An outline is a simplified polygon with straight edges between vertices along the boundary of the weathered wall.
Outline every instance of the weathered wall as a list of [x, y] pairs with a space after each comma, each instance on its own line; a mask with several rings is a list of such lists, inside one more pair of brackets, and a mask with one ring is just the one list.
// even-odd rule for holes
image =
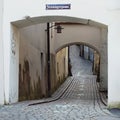
[[[19, 98], [20, 100], [33, 99], [37, 99], [43, 97], [47, 95], [48, 84], [47, 79], [48, 81], [47, 74], [47, 52], [46, 54], [47, 48], [47, 40], [46, 23], [42, 23], [44, 24], [40, 24], [27, 27], [20, 29], [20, 42], [19, 69]], [[58, 56], [60, 56], [56, 58], [54, 46], [55, 37], [54, 36], [55, 30], [51, 28], [50, 31], [50, 63], [50, 69], [51, 93], [53, 93], [63, 81], [66, 76], [67, 78], [68, 70], [68, 65], [67, 67], [68, 61], [68, 50], [67, 48], [62, 50]], [[58, 81], [58, 77], [56, 80], [56, 63], [55, 65], [56, 60], [57, 60], [60, 65], [60, 67], [59, 68], [61, 73], [60, 73], [59, 77], [60, 79]], [[65, 65], [62, 63], [65, 62]], [[62, 64], [62, 68], [61, 66]]]
[[56, 53], [56, 64], [55, 62], [56, 66], [56, 80], [57, 86], [63, 82], [68, 75], [68, 47], [67, 47], [65, 48], [64, 48]]
[[100, 58], [99, 54], [95, 51], [92, 53], [94, 53], [94, 57], [93, 68], [93, 74], [97, 75], [97, 81], [101, 80], [100, 79]]
[[40, 24], [42, 25], [35, 25], [30, 27], [26, 27], [26, 28], [20, 30], [20, 48], [19, 71], [19, 100], [34, 99], [38, 99], [46, 95], [46, 83], [45, 79], [46, 73], [46, 62], [45, 41], [45, 36], [44, 38], [46, 26], [45, 24]]
[[105, 92], [108, 88], [108, 67], [109, 69], [108, 64], [108, 29], [102, 28], [101, 31], [101, 42], [99, 54], [100, 56], [100, 82], [101, 90], [104, 91], [105, 89]]

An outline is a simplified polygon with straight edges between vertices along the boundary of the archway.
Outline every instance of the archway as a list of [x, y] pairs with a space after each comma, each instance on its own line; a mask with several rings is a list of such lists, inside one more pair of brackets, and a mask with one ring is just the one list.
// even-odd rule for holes
[[[57, 68], [58, 70], [58, 64], [60, 64], [60, 67], [65, 68], [68, 67], [68, 71], [66, 74], [64, 71], [63, 69], [62, 73], [63, 71], [63, 75], [65, 73], [65, 75], [62, 76], [72, 75], [71, 74], [71, 72], [69, 68], [72, 68], [68, 66], [70, 65], [71, 66], [69, 62], [70, 62], [70, 47], [74, 45], [78, 46], [79, 48], [78, 47], [79, 52], [79, 56], [87, 60], [92, 62], [92, 71], [94, 75], [97, 75], [97, 79], [96, 79], [99, 83], [100, 81], [100, 52], [93, 46], [92, 45], [80, 42], [75, 42], [67, 44], [66, 44], [62, 46], [58, 49], [56, 51], [56, 56], [59, 56], [55, 58], [58, 59], [54, 61], [58, 61], [56, 63], [56, 69], [58, 72]], [[59, 59], [61, 61], [64, 61], [65, 58], [65, 63], [68, 63], [66, 65], [62, 63], [64, 63], [64, 62], [59, 63]], [[62, 66], [61, 64], [63, 64], [63, 67]], [[61, 57], [60, 55], [61, 53]], [[56, 73], [57, 75], [57, 72]]]
[[78, 44], [82, 44], [87, 45], [93, 48], [99, 53], [100, 57], [100, 62], [101, 60], [100, 67], [100, 90], [102, 91], [107, 90], [107, 76], [108, 72], [107, 63], [107, 55], [108, 57], [107, 48], [107, 28], [100, 27], [92, 25], [92, 26], [88, 24], [87, 25], [83, 25], [74, 23], [61, 23], [61, 24], [63, 27], [64, 28], [62, 34], [55, 34], [55, 40], [57, 40], [53, 43], [55, 43], [55, 50], [56, 52], [60, 50], [61, 48], [66, 46], [67, 45]]
[[[69, 80], [70, 78], [68, 77], [74, 78], [74, 82], [75, 81], [82, 77], [85, 79], [85, 78], [89, 78], [89, 80], [92, 80], [92, 77], [95, 76], [96, 76], [96, 79], [94, 80], [100, 91], [98, 92], [103, 103], [103, 104], [107, 105], [107, 95], [108, 97], [107, 89], [103, 91], [99, 88], [100, 78], [100, 56], [99, 51], [92, 46], [85, 43], [71, 43], [63, 46], [56, 51], [55, 64], [54, 64], [56, 67], [56, 80], [57, 84], [61, 84], [60, 83], [65, 81], [67, 76]], [[89, 82], [87, 85], [89, 86]]]
[[[34, 49], [35, 52], [36, 50], [33, 48], [37, 46], [37, 41], [35, 44], [35, 40], [37, 40], [33, 38], [37, 35], [39, 38], [39, 35], [38, 34], [41, 33], [42, 39], [40, 37], [41, 45], [42, 46], [39, 46], [37, 51], [35, 56], [42, 55], [42, 61], [44, 61], [44, 73], [43, 73], [45, 77], [44, 78], [44, 82], [46, 82], [42, 84], [46, 84], [47, 79], [47, 75], [46, 70], [47, 70], [46, 59], [47, 54], [46, 47], [46, 32], [45, 34], [46, 26], [46, 22], [53, 23], [58, 22], [64, 26], [65, 29], [63, 30], [64, 32], [60, 35], [54, 33], [54, 40], [51, 35], [51, 45], [54, 45], [53, 47], [51, 46], [51, 65], [54, 64], [54, 58], [55, 52], [59, 50], [62, 46], [64, 46], [68, 44], [77, 43], [77, 42], [89, 44], [95, 48], [97, 48], [101, 56], [101, 79], [101, 88], [102, 90], [107, 89], [107, 26], [100, 23], [95, 22], [91, 20], [64, 16], [39, 16], [41, 17], [29, 18], [31, 17], [26, 17], [26, 19], [17, 21], [11, 22], [13, 27], [12, 32], [14, 33], [13, 36], [13, 43], [18, 45], [16, 45], [12, 50], [13, 51], [12, 55], [11, 60], [12, 61], [16, 60], [13, 58], [18, 57], [19, 59], [19, 51], [18, 53], [19, 43], [20, 39], [24, 39], [24, 40], [28, 39], [33, 46], [34, 43], [34, 47], [31, 48]], [[63, 39], [63, 34], [67, 34], [65, 32], [72, 33], [71, 32], [73, 31], [65, 31], [67, 30], [65, 27], [71, 27], [71, 25], [75, 25], [74, 29], [76, 29], [76, 31], [81, 31], [83, 30], [85, 32], [87, 29], [87, 35], [85, 33], [81, 32], [80, 36], [81, 35], [83, 35], [81, 41], [79, 40], [81, 39], [77, 39], [74, 41], [73, 37], [77, 35], [77, 37], [75, 38], [79, 38], [79, 34], [77, 33], [75, 33], [70, 42], [68, 34], [67, 37]], [[14, 94], [14, 91], [18, 91], [18, 84], [17, 84], [19, 80], [18, 79], [18, 71], [16, 74], [17, 76], [14, 76], [12, 70], [10, 75], [13, 77], [10, 77], [16, 86], [12, 92], [11, 94]], [[19, 64], [13, 65], [15, 64], [11, 64], [11, 67], [14, 71], [19, 69]], [[50, 70], [53, 71], [52, 76], [51, 74], [52, 79], [55, 79], [55, 77], [53, 73], [55, 72], [55, 69], [53, 68]], [[15, 100], [12, 99], [18, 99], [18, 92], [15, 97], [14, 95], [14, 98], [11, 98], [11, 102]], [[35, 75], [37, 75], [38, 80], [40, 80], [39, 74], [42, 74], [38, 72], [36, 72]], [[18, 33], [18, 31], [21, 35], [20, 31], [22, 31], [22, 37], [20, 36], [19, 38]], [[23, 57], [23, 64], [27, 59]], [[32, 33], [34, 33], [32, 37], [28, 36]], [[89, 39], [85, 39], [88, 34]], [[19, 61], [20, 60], [16, 59], [17, 62], [15, 63], [19, 63]], [[31, 69], [33, 68], [29, 67], [29, 71], [33, 70]], [[47, 88], [44, 90], [44, 94], [46, 92]], [[28, 61], [29, 64], [32, 61]], [[53, 90], [55, 86], [53, 84]], [[92, 35], [93, 35], [93, 37], [89, 37]], [[17, 54], [14, 54], [14, 50], [15, 52]], [[24, 33], [28, 33], [29, 34], [24, 34]], [[28, 58], [31, 56], [29, 54], [29, 56]], [[96, 34], [96, 35], [94, 34], [95, 32]], [[27, 37], [25, 36], [28, 35]], [[12, 88], [12, 83], [11, 86]], [[39, 49], [39, 53], [38, 51]]]

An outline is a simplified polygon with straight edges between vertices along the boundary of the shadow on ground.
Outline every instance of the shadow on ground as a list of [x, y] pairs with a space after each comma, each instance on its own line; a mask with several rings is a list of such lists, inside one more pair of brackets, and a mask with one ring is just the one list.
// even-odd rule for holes
[[109, 109], [109, 112], [112, 114], [120, 117], [120, 109], [113, 108], [115, 109]]

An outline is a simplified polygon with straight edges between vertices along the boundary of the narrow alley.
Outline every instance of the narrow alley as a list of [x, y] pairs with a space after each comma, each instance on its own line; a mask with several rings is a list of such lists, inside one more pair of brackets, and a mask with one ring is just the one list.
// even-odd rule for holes
[[[7, 105], [0, 108], [0, 120], [120, 120], [120, 115], [116, 113], [118, 112], [109, 111], [105, 105], [101, 102], [101, 98], [99, 93], [98, 86], [96, 82], [96, 77], [92, 72], [92, 64], [89, 60], [85, 60], [79, 56], [79, 50], [78, 46], [75, 46], [75, 45], [70, 47], [70, 60], [72, 67], [72, 76], [67, 78], [67, 79], [60, 87], [52, 96], [52, 98], [32, 101], [20, 102], [16, 104]], [[40, 104], [35, 104], [37, 103], [42, 103]]]

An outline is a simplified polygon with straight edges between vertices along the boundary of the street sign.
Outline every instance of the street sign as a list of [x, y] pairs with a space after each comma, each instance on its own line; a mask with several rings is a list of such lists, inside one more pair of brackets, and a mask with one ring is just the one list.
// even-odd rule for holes
[[71, 9], [71, 4], [46, 4], [46, 10], [60, 10]]

